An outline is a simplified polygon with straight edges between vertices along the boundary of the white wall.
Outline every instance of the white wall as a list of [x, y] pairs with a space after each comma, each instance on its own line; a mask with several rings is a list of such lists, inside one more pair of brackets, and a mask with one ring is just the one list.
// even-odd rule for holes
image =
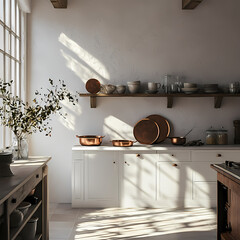
[[[32, 95], [34, 90], [47, 85], [48, 79], [64, 79], [72, 91], [85, 92], [85, 82], [90, 78], [95, 77], [103, 83], [119, 84], [134, 80], [159, 82], [165, 73], [185, 75], [187, 81], [199, 83], [214, 83], [225, 84], [240, 80], [240, 26], [240, 0], [212, 0], [204, 1], [193, 11], [181, 10], [181, 0], [69, 0], [68, 9], [54, 9], [49, 0], [33, 0], [33, 10], [28, 19], [28, 27], [29, 67], [28, 71], [29, 91]], [[46, 137], [42, 134], [34, 134], [31, 143], [31, 153], [37, 155], [52, 155], [52, 160], [50, 164], [50, 193], [51, 201], [62, 202], [71, 202], [71, 146], [78, 143], [75, 135], [94, 134], [102, 134], [107, 136], [105, 140], [127, 138], [133, 139], [132, 128], [137, 121], [150, 114], [159, 114], [164, 116], [171, 122], [175, 135], [181, 135], [187, 132], [190, 128], [194, 127], [194, 131], [190, 134], [190, 139], [204, 139], [205, 132], [211, 125], [217, 128], [223, 126], [229, 130], [230, 143], [233, 143], [233, 127], [232, 120], [240, 118], [239, 105], [239, 99], [224, 99], [221, 109], [213, 109], [213, 99], [207, 98], [185, 98], [175, 99], [173, 109], [166, 109], [166, 98], [118, 98], [98, 99], [96, 110], [89, 108], [89, 98], [80, 98], [78, 107], [66, 106], [68, 114], [67, 122], [55, 116], [52, 121], [53, 133], [51, 138]]]

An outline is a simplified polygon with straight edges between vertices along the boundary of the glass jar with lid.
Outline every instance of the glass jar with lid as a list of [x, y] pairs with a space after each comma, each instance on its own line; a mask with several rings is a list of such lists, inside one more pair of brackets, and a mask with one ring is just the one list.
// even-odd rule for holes
[[206, 130], [206, 144], [209, 145], [216, 145], [217, 143], [217, 130], [213, 130], [212, 127], [208, 130]]
[[221, 129], [217, 131], [217, 144], [222, 145], [227, 145], [228, 143], [228, 130], [226, 130], [222, 127]]

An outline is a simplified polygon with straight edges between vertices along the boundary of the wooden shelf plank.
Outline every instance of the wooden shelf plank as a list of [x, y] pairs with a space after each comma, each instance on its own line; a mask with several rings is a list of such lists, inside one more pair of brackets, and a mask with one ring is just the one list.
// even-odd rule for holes
[[196, 8], [203, 0], [182, 0], [182, 9], [184, 9], [191, 10]]
[[68, 1], [66, 0], [50, 0], [54, 8], [67, 8], [67, 5]]
[[83, 93], [79, 93], [80, 98], [81, 97], [90, 97], [90, 107], [92, 108], [96, 108], [97, 106], [97, 98], [100, 97], [106, 97], [104, 98], [113, 97], [167, 97], [167, 108], [172, 108], [173, 104], [173, 98], [177, 98], [181, 97], [186, 98], [191, 98], [196, 97], [194, 98], [210, 97], [214, 98], [214, 107], [216, 108], [220, 108], [224, 97], [240, 97], [240, 93], [235, 94], [227, 93], [215, 93], [211, 94], [205, 93], [195, 93], [191, 94], [179, 93], [165, 93], [149, 94], [145, 93], [129, 94], [97, 94]]
[[9, 239], [14, 240], [24, 227], [25, 225], [30, 219], [37, 210], [42, 203], [42, 201], [39, 201], [39, 203], [35, 205], [33, 205], [29, 208], [27, 213], [24, 217], [23, 221], [19, 227], [15, 228], [11, 228], [11, 238]]

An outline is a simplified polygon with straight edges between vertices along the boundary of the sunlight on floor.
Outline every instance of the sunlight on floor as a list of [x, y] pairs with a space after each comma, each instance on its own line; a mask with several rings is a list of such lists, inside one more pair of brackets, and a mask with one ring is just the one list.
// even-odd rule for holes
[[[114, 239], [142, 239], [157, 240], [168, 239], [175, 240], [190, 239], [200, 239], [204, 238], [208, 240], [212, 240], [216, 239], [216, 214], [214, 210], [202, 208], [187, 209], [181, 210], [151, 209], [140, 208], [138, 209], [124, 209], [118, 208], [96, 209], [71, 209], [70, 205], [61, 204], [56, 206], [51, 215], [50, 230], [50, 240], [60, 239], [83, 240], [103, 239], [107, 240]], [[71, 227], [67, 229], [67, 224], [69, 224], [72, 223]], [[62, 233], [61, 237], [57, 235], [58, 231]], [[63, 213], [67, 217], [64, 221]], [[59, 223], [63, 225], [59, 225], [59, 230], [57, 224]], [[74, 218], [69, 218], [71, 214]], [[65, 227], [65, 232], [63, 232], [63, 227]], [[63, 224], [65, 220], [65, 226]]]

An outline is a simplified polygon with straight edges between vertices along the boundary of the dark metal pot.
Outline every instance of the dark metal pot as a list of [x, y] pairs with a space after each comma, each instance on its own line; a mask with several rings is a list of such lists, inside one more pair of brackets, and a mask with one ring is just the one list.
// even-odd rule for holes
[[102, 141], [102, 138], [104, 138], [104, 136], [89, 135], [81, 136], [76, 135], [77, 138], [79, 138], [79, 141], [81, 145], [86, 146], [97, 146], [101, 145]]
[[186, 142], [186, 138], [184, 137], [171, 137], [170, 140], [171, 138], [171, 143], [174, 145], [184, 145]]

